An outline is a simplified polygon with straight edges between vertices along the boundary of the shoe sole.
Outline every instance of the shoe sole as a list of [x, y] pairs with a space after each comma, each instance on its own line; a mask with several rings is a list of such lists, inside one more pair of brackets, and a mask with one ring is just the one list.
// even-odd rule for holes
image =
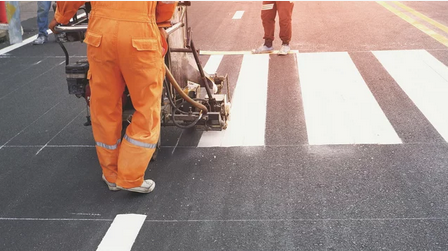
[[271, 51], [267, 51], [257, 52], [253, 50], [252, 53], [253, 54], [268, 54], [273, 52], [273, 50]]
[[286, 52], [279, 51], [278, 54], [279, 55], [283, 56], [289, 54], [290, 51]]
[[107, 181], [103, 175], [102, 178], [104, 182], [105, 182], [108, 187], [110, 191], [119, 191], [120, 189], [116, 186], [112, 186], [111, 187], [110, 182]]
[[117, 187], [118, 189], [132, 192], [141, 193], [149, 193], [153, 191], [155, 187], [155, 182], [153, 182], [151, 186], [148, 189], [139, 187], [133, 188], [125, 188], [118, 186]]
[[108, 185], [109, 190], [112, 191], [119, 191], [120, 189], [116, 187], [112, 187]]

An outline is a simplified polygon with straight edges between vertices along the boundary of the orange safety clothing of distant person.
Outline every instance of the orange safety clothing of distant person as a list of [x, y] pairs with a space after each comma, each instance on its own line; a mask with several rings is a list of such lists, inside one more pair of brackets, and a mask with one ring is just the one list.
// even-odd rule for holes
[[[111, 190], [125, 190], [143, 193], [151, 192], [156, 184], [151, 180], [144, 180], [145, 173], [158, 142], [160, 130], [160, 121], [161, 99], [165, 72], [164, 63], [164, 55], [167, 50], [167, 44], [161, 27], [166, 27], [174, 12], [176, 6], [176, 2], [126, 1], [116, 1], [112, 2], [92, 1], [88, 27], [84, 41], [87, 45], [87, 55], [90, 66], [88, 76], [91, 92], [90, 106], [93, 134], [96, 145], [96, 150], [103, 174], [103, 179]], [[58, 1], [54, 19], [50, 24], [51, 30], [57, 23], [66, 24], [75, 15], [77, 11], [85, 2], [77, 1]], [[132, 123], [128, 126], [123, 139], [121, 139], [122, 121], [122, 96], [126, 85], [128, 89], [136, 112], [132, 116]]]

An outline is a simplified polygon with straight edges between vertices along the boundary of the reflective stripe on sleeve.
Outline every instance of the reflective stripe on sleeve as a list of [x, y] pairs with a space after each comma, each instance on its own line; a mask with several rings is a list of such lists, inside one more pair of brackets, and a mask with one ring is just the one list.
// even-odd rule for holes
[[111, 150], [113, 150], [117, 149], [118, 145], [121, 141], [121, 139], [118, 139], [116, 144], [114, 145], [108, 145], [104, 143], [100, 142], [96, 142], [96, 144], [97, 146]]
[[134, 145], [145, 148], [149, 148], [151, 149], [156, 148], [156, 144], [151, 144], [139, 141], [136, 140], [131, 138], [126, 134], [125, 133], [124, 137], [128, 142]]
[[263, 5], [262, 6], [262, 10], [269, 10], [273, 9], [274, 5], [275, 4], [265, 4]]

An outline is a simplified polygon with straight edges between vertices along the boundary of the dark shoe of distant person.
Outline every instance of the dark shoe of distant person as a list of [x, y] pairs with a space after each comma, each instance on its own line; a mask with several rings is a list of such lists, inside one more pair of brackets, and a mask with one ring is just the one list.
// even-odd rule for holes
[[141, 186], [137, 187], [129, 188], [125, 188], [118, 186], [116, 187], [118, 188], [122, 190], [123, 190], [140, 193], [149, 193], [154, 190], [155, 186], [155, 182], [153, 180], [149, 179], [145, 180], [144, 180]]
[[36, 39], [35, 41], [34, 39], [33, 45], [40, 45], [46, 43], [48, 41], [48, 37], [42, 34], [39, 34], [37, 38]]
[[262, 45], [256, 49], [252, 50], [252, 53], [255, 54], [269, 53], [273, 52], [274, 49], [273, 46], [269, 47], [264, 44]]

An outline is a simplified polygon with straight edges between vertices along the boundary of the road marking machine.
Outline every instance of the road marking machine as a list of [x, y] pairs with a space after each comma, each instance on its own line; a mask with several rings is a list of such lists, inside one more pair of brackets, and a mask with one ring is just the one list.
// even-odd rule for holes
[[[166, 76], [164, 82], [161, 104], [161, 126], [175, 126], [183, 129], [194, 128], [200, 130], [211, 130], [218, 131], [226, 129], [229, 117], [230, 105], [228, 76], [219, 76], [215, 73], [210, 75], [205, 72], [199, 60], [199, 53], [193, 42], [191, 29], [188, 25], [187, 7], [191, 5], [190, 1], [178, 2], [170, 27], [165, 28], [169, 47], [165, 57]], [[63, 43], [70, 42], [83, 41], [87, 30], [90, 10], [90, 4], [86, 2], [78, 11], [69, 24], [56, 26], [55, 31], [61, 34], [56, 38], [65, 54], [66, 62], [66, 76], [69, 94], [72, 94], [79, 98], [84, 98], [87, 104], [87, 122], [83, 124], [87, 126], [91, 125], [90, 116], [90, 90], [87, 75], [89, 68], [88, 59], [80, 60], [74, 63], [69, 62], [69, 54]], [[125, 88], [122, 99], [123, 133], [127, 125], [132, 122], [132, 116], [135, 111], [127, 88]], [[159, 137], [158, 150], [161, 141]], [[157, 156], [157, 150], [153, 157]]]

